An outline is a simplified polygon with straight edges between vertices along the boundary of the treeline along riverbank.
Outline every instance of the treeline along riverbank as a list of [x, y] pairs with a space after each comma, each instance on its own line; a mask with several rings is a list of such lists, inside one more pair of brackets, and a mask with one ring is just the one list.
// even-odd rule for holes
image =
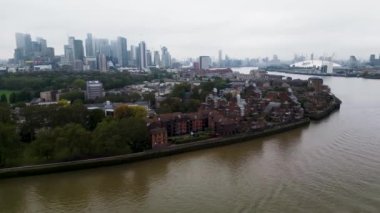
[[111, 157], [83, 160], [68, 162], [39, 165], [28, 166], [0, 169], [0, 178], [7, 178], [14, 177], [35, 175], [68, 171], [93, 168], [134, 162], [167, 156], [192, 151], [237, 143], [245, 142], [254, 139], [279, 133], [309, 125], [310, 121], [309, 117], [289, 124], [282, 125], [256, 132], [237, 135], [232, 137], [208, 139], [208, 140], [178, 145], [174, 145], [163, 149], [153, 150], [132, 154], [123, 155]]

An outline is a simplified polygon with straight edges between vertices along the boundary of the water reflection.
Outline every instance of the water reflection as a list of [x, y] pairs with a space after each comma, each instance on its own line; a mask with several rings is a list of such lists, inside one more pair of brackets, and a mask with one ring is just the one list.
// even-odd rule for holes
[[9, 212], [25, 212], [27, 208], [27, 198], [26, 200], [27, 195], [26, 195], [30, 189], [27, 185], [23, 185], [19, 184], [20, 180], [16, 179], [12, 180], [8, 180], [0, 181], [0, 209], [4, 209], [8, 211]]
[[285, 156], [288, 156], [297, 148], [298, 144], [302, 142], [302, 140], [301, 140], [303, 132], [307, 130], [310, 127], [309, 126], [301, 128], [279, 135], [278, 140], [277, 138], [279, 149], [279, 153], [281, 153]]

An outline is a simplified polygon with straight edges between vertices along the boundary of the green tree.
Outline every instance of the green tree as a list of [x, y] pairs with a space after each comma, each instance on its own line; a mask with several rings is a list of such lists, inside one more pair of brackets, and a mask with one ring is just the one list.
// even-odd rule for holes
[[201, 104], [201, 102], [199, 100], [191, 99], [185, 103], [182, 107], [181, 113], [182, 112], [197, 112]]
[[86, 107], [82, 104], [76, 104], [74, 105], [60, 105], [38, 106], [30, 106], [23, 108], [22, 113], [23, 117], [25, 118], [25, 122], [21, 126], [20, 134], [23, 142], [30, 142], [35, 139], [35, 134], [36, 130], [43, 128], [50, 128], [61, 127], [66, 125], [70, 123], [74, 123], [79, 124], [84, 127], [88, 127], [89, 119], [89, 113]]
[[133, 152], [140, 152], [149, 149], [151, 149], [151, 144], [149, 140], [149, 132], [146, 123], [143, 119], [136, 117], [131, 117], [133, 118], [124, 119], [120, 121], [120, 125], [123, 130], [125, 131], [124, 133], [129, 139], [129, 143], [130, 147]]
[[186, 93], [187, 93], [191, 91], [191, 85], [187, 83], [181, 83], [183, 84], [179, 84], [175, 85], [170, 95], [172, 97], [180, 98], [181, 99], [185, 99]]
[[11, 104], [16, 103], [16, 93], [14, 92], [12, 92], [9, 97], [9, 101]]
[[8, 99], [6, 95], [4, 94], [3, 93], [0, 97], [0, 103], [8, 103]]
[[91, 134], [84, 129], [82, 125], [76, 124], [68, 124], [63, 127], [55, 130], [56, 137], [55, 158], [58, 160], [74, 160], [88, 158], [91, 152], [92, 147], [91, 146]]
[[54, 110], [54, 106], [27, 106], [29, 107], [24, 107], [21, 111], [21, 117], [22, 115], [25, 119], [25, 123], [24, 121], [21, 126], [20, 131], [21, 140], [28, 143], [35, 139], [35, 130], [43, 127], [48, 125], [50, 120], [49, 116], [53, 115]]
[[182, 108], [183, 110], [182, 103], [181, 99], [177, 98], [167, 98], [167, 99], [161, 102], [160, 105], [160, 109], [157, 111], [161, 114], [163, 113], [180, 112]]
[[80, 89], [84, 90], [86, 87], [86, 81], [85, 81], [82, 79], [77, 79], [72, 83], [72, 87], [75, 89]]
[[0, 122], [0, 167], [9, 166], [13, 166], [18, 158], [19, 158], [21, 151], [21, 146], [19, 142], [19, 138], [16, 132], [16, 127], [10, 124], [5, 124]]
[[37, 137], [35, 141], [33, 141], [29, 147], [32, 151], [31, 152], [32, 157], [33, 157], [38, 160], [36, 161], [41, 163], [46, 162], [52, 159], [54, 155], [55, 147], [55, 140], [56, 136], [53, 131], [45, 130], [39, 132]]
[[70, 123], [74, 123], [82, 125], [84, 127], [86, 127], [88, 122], [89, 111], [87, 109], [83, 104], [78, 103], [78, 104], [71, 105], [62, 107], [60, 106], [53, 106], [54, 110], [49, 116], [51, 118], [47, 121], [50, 122], [48, 126], [54, 127], [63, 126]]
[[85, 98], [84, 93], [80, 90], [75, 90], [68, 92], [61, 95], [60, 98], [61, 99], [69, 100], [69, 101], [73, 102], [77, 100], [81, 100], [83, 102]]
[[140, 101], [141, 99], [141, 95], [135, 92], [128, 94], [127, 99], [126, 101], [129, 102], [133, 102]]
[[10, 123], [11, 121], [11, 110], [8, 104], [6, 104], [0, 103], [0, 123]]
[[161, 103], [161, 104], [157, 112], [160, 114], [171, 113], [173, 112], [171, 106], [169, 106], [169, 105], [165, 103]]
[[225, 79], [218, 77], [216, 77], [213, 82], [214, 83], [214, 87], [218, 89], [218, 90], [225, 89], [227, 86], [228, 88], [228, 84], [230, 83], [230, 80], [229, 79]]
[[68, 124], [62, 127], [58, 127], [51, 130], [47, 129], [42, 130], [36, 135], [36, 140], [32, 142], [31, 146], [32, 152], [35, 158], [39, 159], [39, 162], [56, 162], [88, 158], [91, 153], [91, 134], [84, 129], [81, 125], [77, 124]]
[[16, 94], [16, 102], [28, 102], [32, 100], [32, 96], [30, 92], [26, 89], [22, 90], [24, 91], [18, 92]]
[[200, 89], [199, 87], [195, 87], [192, 89], [192, 93], [191, 97], [192, 99], [201, 100], [202, 96], [201, 98]]
[[150, 104], [150, 106], [155, 106], [155, 97], [156, 99], [155, 94], [154, 92], [149, 92], [151, 93], [147, 93], [143, 94], [143, 99], [144, 101], [148, 101]]
[[97, 126], [93, 133], [92, 147], [94, 148], [93, 154], [98, 157], [101, 156], [109, 156], [121, 154], [126, 154], [131, 152], [129, 144], [132, 143], [129, 138], [125, 129], [122, 129], [120, 125], [120, 121], [110, 119], [106, 119]]
[[89, 113], [88, 129], [92, 131], [93, 130], [97, 127], [98, 123], [102, 122], [104, 120], [105, 116], [105, 115], [104, 111], [99, 109], [94, 109], [96, 110], [90, 110]]
[[202, 91], [203, 92], [207, 93], [211, 93], [215, 87], [215, 86], [214, 82], [209, 81], [207, 82], [202, 82], [200, 86], [200, 87]]

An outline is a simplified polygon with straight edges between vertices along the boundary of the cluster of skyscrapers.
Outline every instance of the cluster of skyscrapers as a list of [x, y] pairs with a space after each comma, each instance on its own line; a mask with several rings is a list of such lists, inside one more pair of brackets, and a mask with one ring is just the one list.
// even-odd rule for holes
[[[143, 40], [136, 45], [132, 45], [128, 46], [128, 39], [120, 36], [113, 40], [93, 37], [92, 33], [88, 33], [85, 39], [81, 40], [74, 37], [68, 37], [67, 44], [64, 45], [64, 55], [55, 56], [54, 48], [47, 46], [47, 41], [42, 38], [38, 38], [33, 42], [30, 34], [16, 33], [16, 48], [14, 53], [14, 57], [10, 64], [14, 64], [19, 70], [23, 67], [27, 70], [33, 68], [33, 70], [64, 70], [85, 71], [96, 70], [104, 72], [115, 69], [120, 70], [131, 70], [129, 69], [147, 70], [152, 67], [166, 68], [179, 68], [191, 64], [196, 70], [206, 70], [213, 67], [217, 67], [222, 68], [226, 67], [257, 66], [258, 60], [248, 59], [244, 60], [230, 59], [227, 55], [223, 56], [222, 50], [218, 51], [218, 56], [214, 62], [210, 56], [199, 56], [196, 60], [190, 59], [182, 63], [174, 62], [167, 47], [161, 47], [161, 51], [152, 51], [147, 48], [147, 45]], [[263, 59], [263, 61], [268, 60], [270, 59]]]
[[146, 44], [143, 40], [137, 45], [131, 45], [128, 49], [128, 42], [126, 38], [119, 36], [114, 40], [110, 40], [102, 38], [95, 38], [89, 33], [84, 41], [70, 36], [66, 45], [64, 45], [64, 55], [60, 56], [55, 56], [53, 48], [47, 47], [47, 43], [45, 39], [39, 38], [35, 41], [32, 41], [30, 34], [16, 33], [16, 47], [14, 55], [14, 63], [22, 66], [31, 65], [50, 65], [64, 67], [77, 71], [90, 70], [99, 70], [104, 72], [111, 69], [130, 68], [137, 68], [144, 71], [150, 67], [170, 68], [172, 64], [172, 58], [166, 46], [161, 48], [161, 52], [148, 50]]
[[16, 33], [16, 48], [14, 52], [14, 59], [15, 63], [23, 63], [28, 62], [36, 64], [44, 64], [51, 63], [54, 61], [55, 53], [54, 48], [50, 47], [47, 46], [47, 41], [44, 39], [39, 37], [34, 41], [32, 41], [30, 34], [28, 34]]

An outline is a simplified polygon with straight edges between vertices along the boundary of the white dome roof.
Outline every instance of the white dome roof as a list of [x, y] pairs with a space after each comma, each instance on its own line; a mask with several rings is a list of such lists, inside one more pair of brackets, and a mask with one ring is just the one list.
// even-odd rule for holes
[[336, 63], [330, 62], [331, 61], [314, 60], [305, 60], [307, 61], [298, 62], [291, 65], [291, 67], [304, 68], [322, 67], [324, 65], [330, 65], [328, 64], [332, 63], [333, 67], [342, 67], [342, 66]]

